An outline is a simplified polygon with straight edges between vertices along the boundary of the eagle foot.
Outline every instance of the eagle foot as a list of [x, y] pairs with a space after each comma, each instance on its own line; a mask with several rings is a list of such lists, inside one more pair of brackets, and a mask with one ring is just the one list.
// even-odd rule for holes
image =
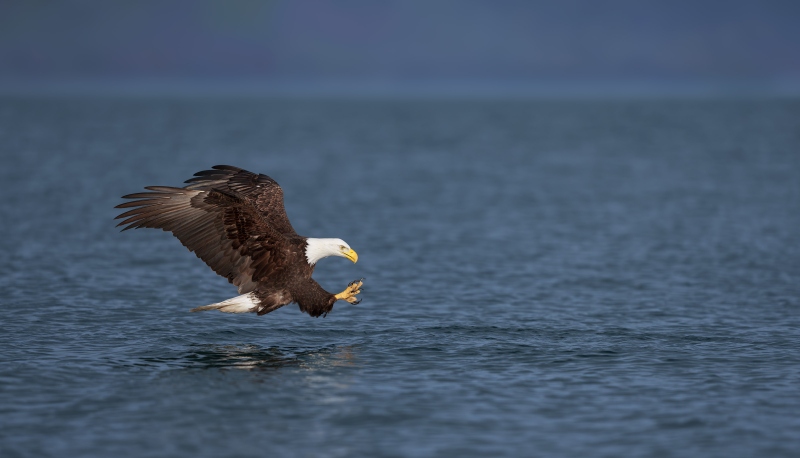
[[354, 305], [355, 305], [361, 302], [361, 299], [354, 297], [361, 292], [361, 288], [364, 278], [349, 283], [347, 288], [342, 292], [335, 295], [337, 300], [344, 300]]

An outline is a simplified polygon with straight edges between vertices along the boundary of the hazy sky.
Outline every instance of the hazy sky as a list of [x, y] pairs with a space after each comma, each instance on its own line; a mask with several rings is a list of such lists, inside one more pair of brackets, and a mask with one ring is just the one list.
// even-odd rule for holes
[[660, 83], [711, 82], [800, 85], [800, 1], [656, 1], [648, 0], [468, 1], [308, 1], [88, 1], [0, 0], [0, 83], [79, 81], [187, 81], [221, 83], [238, 81], [312, 83], [436, 84], [454, 82], [489, 84], [559, 82], [655, 82]]

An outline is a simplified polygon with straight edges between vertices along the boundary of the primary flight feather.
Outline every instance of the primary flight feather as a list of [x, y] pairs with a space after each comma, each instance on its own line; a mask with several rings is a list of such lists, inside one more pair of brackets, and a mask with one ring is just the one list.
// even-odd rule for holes
[[191, 311], [218, 310], [229, 313], [253, 312], [263, 315], [295, 301], [301, 310], [314, 317], [329, 313], [338, 299], [357, 304], [363, 280], [351, 282], [340, 294], [330, 294], [311, 278], [316, 262], [327, 256], [341, 256], [356, 262], [359, 256], [341, 239], [324, 239], [302, 237], [295, 232], [285, 212], [282, 189], [272, 178], [231, 166], [219, 165], [195, 174], [184, 187], [147, 186], [148, 192], [130, 194], [122, 197], [131, 200], [115, 207], [129, 209], [115, 218], [124, 219], [118, 226], [126, 225], [123, 231], [133, 228], [156, 228], [171, 232], [214, 271], [238, 287], [239, 296], [217, 303], [196, 308]]

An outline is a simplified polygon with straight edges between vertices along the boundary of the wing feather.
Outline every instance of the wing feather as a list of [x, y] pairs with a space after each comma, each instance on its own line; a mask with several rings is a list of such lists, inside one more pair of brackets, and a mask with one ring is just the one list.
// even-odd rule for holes
[[288, 219], [285, 209], [283, 191], [279, 184], [267, 175], [253, 173], [237, 167], [222, 165], [216, 165], [210, 170], [206, 170], [195, 173], [193, 178], [186, 181], [190, 185], [183, 189], [200, 190], [209, 190], [214, 189], [225, 194], [236, 196], [252, 204], [259, 213], [268, 223], [271, 227], [279, 233], [291, 236], [297, 235]]
[[[124, 226], [123, 231], [134, 228], [158, 228], [171, 232], [191, 251], [217, 273], [238, 287], [240, 295], [254, 290], [259, 282], [268, 281], [281, 271], [287, 260], [282, 244], [289, 243], [286, 236], [296, 235], [288, 222], [282, 202], [282, 191], [275, 181], [264, 175], [257, 175], [231, 166], [217, 166], [212, 170], [200, 172], [191, 181], [195, 184], [182, 188], [159, 186], [147, 186], [148, 192], [129, 194], [123, 198], [136, 199], [116, 206], [128, 210], [115, 218], [124, 220], [117, 225]], [[264, 207], [263, 202], [273, 200], [278, 195], [281, 204]], [[267, 197], [260, 196], [261, 189], [266, 187]]]

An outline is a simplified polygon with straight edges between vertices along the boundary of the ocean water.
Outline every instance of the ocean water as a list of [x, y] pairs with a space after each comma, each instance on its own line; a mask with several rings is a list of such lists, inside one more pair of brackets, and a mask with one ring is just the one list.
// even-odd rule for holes
[[[157, 456], [721, 456], [798, 456], [800, 452], [800, 99], [536, 99], [524, 100], [392, 99], [148, 98], [9, 97], [0, 100], [0, 253], [0, 456]], [[291, 305], [265, 316], [187, 312], [191, 308], [235, 296], [237, 291], [163, 231], [118, 231], [113, 220], [120, 197], [149, 185], [174, 185], [215, 164], [232, 164], [272, 176], [284, 187], [288, 217], [303, 236], [344, 238], [361, 256], [357, 265], [340, 258], [322, 260], [314, 277], [330, 291], [340, 291], [353, 279], [367, 277], [361, 305], [339, 303], [326, 318], [310, 318]]]

